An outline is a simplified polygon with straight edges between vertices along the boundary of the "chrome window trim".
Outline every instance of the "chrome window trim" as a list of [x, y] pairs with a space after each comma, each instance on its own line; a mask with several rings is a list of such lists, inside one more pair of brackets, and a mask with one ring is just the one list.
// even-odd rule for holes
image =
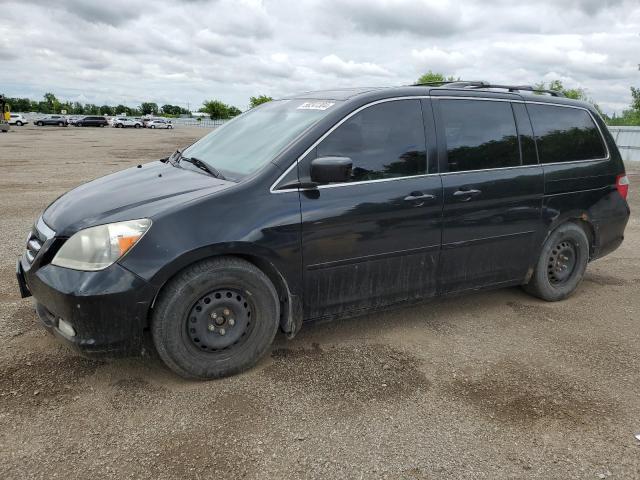
[[[404, 96], [402, 97], [392, 97], [375, 101], [364, 105], [355, 110], [344, 117], [335, 124], [298, 157], [270, 187], [270, 193], [280, 193], [297, 192], [299, 188], [295, 188], [284, 190], [275, 190], [276, 185], [307, 155], [322, 141], [335, 130], [350, 118], [361, 111], [372, 106], [387, 102], [396, 101], [429, 98], [429, 96]], [[385, 179], [380, 179], [357, 182], [351, 182], [338, 184], [322, 185], [315, 187], [318, 189], [329, 188], [374, 182], [398, 180], [405, 178], [414, 178], [415, 176], [400, 177]], [[429, 175], [435, 174], [424, 174], [424, 176]]]
[[[460, 96], [420, 95], [418, 96], [408, 96], [392, 97], [371, 102], [360, 107], [347, 115], [335, 124], [298, 157], [276, 180], [270, 187], [270, 193], [278, 194], [296, 192], [300, 190], [309, 190], [344, 187], [363, 184], [384, 182], [441, 175], [448, 175], [522, 168], [540, 167], [556, 165], [606, 161], [610, 160], [610, 151], [599, 124], [590, 110], [584, 107], [573, 105], [568, 105], [550, 102], [540, 102], [528, 100], [510, 99], [469, 96]], [[543, 163], [484, 169], [449, 172], [443, 172], [399, 177], [321, 185], [314, 188], [302, 188], [296, 187], [283, 190], [275, 190], [276, 186], [295, 168], [304, 157], [329, 135], [352, 116], [369, 107], [379, 104], [394, 101], [406, 100], [419, 99], [471, 100], [505, 102], [553, 106], [583, 110], [587, 112], [598, 130], [602, 142], [607, 153], [606, 157], [601, 158], [563, 162]]]

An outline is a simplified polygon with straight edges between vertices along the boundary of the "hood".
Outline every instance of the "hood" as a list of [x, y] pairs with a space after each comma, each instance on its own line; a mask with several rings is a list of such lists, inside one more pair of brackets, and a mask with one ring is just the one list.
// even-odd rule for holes
[[64, 236], [84, 228], [101, 224], [137, 218], [150, 218], [168, 208], [204, 195], [229, 188], [234, 183], [199, 173], [188, 168], [180, 168], [167, 163], [157, 161], [137, 167], [130, 168], [95, 180], [82, 185], [68, 192], [57, 199], [44, 211], [43, 218], [46, 224], [59, 234]]

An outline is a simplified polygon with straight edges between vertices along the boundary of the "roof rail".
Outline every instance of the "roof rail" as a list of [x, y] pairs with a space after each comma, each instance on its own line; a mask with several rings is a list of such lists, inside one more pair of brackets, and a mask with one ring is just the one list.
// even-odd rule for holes
[[546, 93], [552, 96], [557, 97], [564, 97], [565, 95], [561, 92], [552, 90], [544, 89], [539, 89], [535, 87], [528, 85], [506, 85], [490, 84], [482, 81], [483, 85], [479, 86], [469, 86], [472, 88], [484, 88], [505, 89], [509, 91], [509, 92], [528, 91], [535, 93]]
[[555, 97], [564, 97], [563, 93], [558, 91], [543, 89], [538, 89], [529, 85], [504, 85], [494, 84], [484, 81], [442, 81], [418, 83], [414, 84], [414, 86], [438, 86], [453, 88], [489, 89], [504, 89], [510, 92], [527, 91], [535, 93], [546, 93]]
[[468, 81], [456, 80], [454, 81], [437, 81], [416, 83], [411, 86], [444, 86], [460, 88], [468, 87], [469, 86], [480, 87], [487, 82], [479, 81]]

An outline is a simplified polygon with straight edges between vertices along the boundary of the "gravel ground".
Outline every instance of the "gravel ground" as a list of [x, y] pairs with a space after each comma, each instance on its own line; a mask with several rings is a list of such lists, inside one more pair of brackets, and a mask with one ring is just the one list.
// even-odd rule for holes
[[550, 478], [640, 478], [640, 443], [633, 438], [640, 430], [640, 226], [638, 221], [640, 168], [631, 177], [632, 216], [624, 245], [612, 255], [590, 265], [584, 282], [571, 300], [550, 304], [531, 298], [517, 288], [482, 293], [306, 328], [291, 342], [279, 335], [270, 355], [254, 369], [237, 377], [211, 382], [187, 382], [171, 374], [154, 355], [102, 363], [81, 358], [39, 328], [31, 301], [19, 299], [13, 269], [31, 224], [46, 205], [68, 189], [93, 178], [164, 155], [205, 134], [207, 130], [182, 128], [169, 131], [22, 127], [0, 136], [0, 465], [0, 479], [57, 478], [311, 479]]

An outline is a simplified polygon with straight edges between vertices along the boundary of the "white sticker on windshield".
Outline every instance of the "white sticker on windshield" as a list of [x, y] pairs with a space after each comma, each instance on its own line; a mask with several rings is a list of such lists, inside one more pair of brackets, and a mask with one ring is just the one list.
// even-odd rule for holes
[[322, 110], [325, 110], [329, 108], [335, 104], [335, 102], [319, 101], [315, 101], [313, 102], [306, 102], [300, 105], [297, 109]]

